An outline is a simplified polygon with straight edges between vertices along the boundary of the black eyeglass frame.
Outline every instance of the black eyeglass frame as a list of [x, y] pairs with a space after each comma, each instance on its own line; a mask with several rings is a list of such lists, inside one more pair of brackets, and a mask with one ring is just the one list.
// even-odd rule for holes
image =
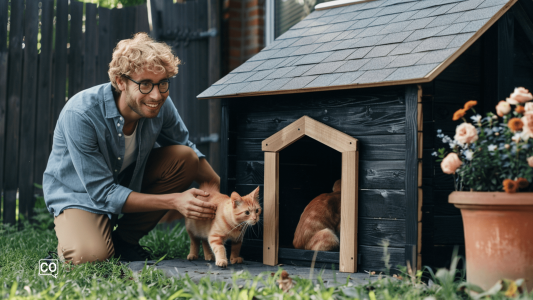
[[[152, 86], [150, 90], [151, 91], [145, 92], [147, 93], [142, 92], [141, 88], [140, 86], [142, 82], [138, 82], [134, 80], [130, 77], [126, 75], [121, 75], [133, 82], [137, 84], [138, 84], [138, 86], [140, 93], [145, 94], [150, 94], [156, 84], [158, 87], [158, 89], [160, 93], [165, 93], [169, 91], [170, 85], [170, 81], [169, 79], [165, 79], [157, 83], [150, 82]], [[160, 84], [163, 83], [168, 83], [168, 87], [166, 91], [162, 92], [160, 89]]]

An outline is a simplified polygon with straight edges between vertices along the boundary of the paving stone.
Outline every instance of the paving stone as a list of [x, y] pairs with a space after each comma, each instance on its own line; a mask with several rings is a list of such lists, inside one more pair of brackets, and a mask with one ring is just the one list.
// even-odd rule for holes
[[447, 28], [449, 26], [438, 26], [440, 27], [435, 27], [423, 29], [420, 29], [413, 32], [409, 37], [405, 39], [405, 42], [413, 41], [417, 40], [426, 39], [433, 36], [437, 35], [440, 32]]
[[476, 32], [487, 23], [490, 19], [484, 19], [480, 20], [474, 21], [468, 23], [468, 25], [461, 30], [461, 33], [474, 32]]
[[377, 46], [372, 49], [365, 57], [366, 58], [370, 58], [386, 56], [388, 54], [398, 45], [396, 44], [390, 44], [392, 45], [387, 45]]
[[314, 75], [316, 76], [309, 76], [297, 77], [292, 79], [287, 83], [278, 90], [287, 90], [300, 89], [304, 87], [313, 80], [319, 76]]
[[396, 57], [397, 56], [387, 56], [385, 57], [373, 58], [367, 63], [360, 68], [360, 70], [373, 70], [382, 69], [384, 68], [393, 61]]
[[340, 67], [335, 71], [339, 73], [344, 72], [351, 72], [359, 70], [361, 67], [370, 61], [370, 59], [360, 59], [358, 60], [351, 60], [346, 62]]
[[342, 61], [346, 59], [349, 55], [356, 51], [355, 49], [346, 49], [348, 50], [343, 50], [335, 51], [322, 62]]
[[448, 27], [435, 35], [436, 36], [454, 35], [460, 33], [463, 28], [465, 28], [469, 22], [462, 22], [464, 23], [459, 23], [453, 24]]
[[314, 66], [315, 65], [301, 65], [303, 66], [298, 66], [281, 77], [285, 77], [289, 78], [301, 76], [302, 74], [306, 72]]
[[426, 17], [428, 18], [416, 19], [418, 20], [413, 20], [412, 23], [405, 27], [404, 30], [409, 30], [407, 31], [420, 29], [424, 28], [430, 23], [437, 18], [435, 17]]
[[236, 75], [226, 81], [225, 84], [239, 83], [244, 81], [255, 74], [257, 72], [253, 71], [249, 71], [251, 72], [240, 73], [234, 74]]
[[421, 58], [425, 56], [425, 53], [414, 53], [410, 54], [402, 55], [395, 57], [397, 58], [385, 67], [387, 68], [400, 67], [411, 66], [416, 64]]
[[277, 90], [282, 86], [292, 79], [293, 78], [280, 78], [272, 81], [260, 90], [261, 91], [273, 91]]
[[463, 13], [464, 12], [460, 12], [452, 14], [447, 14], [439, 16], [425, 27], [426, 28], [449, 25], [453, 24], [455, 20], [459, 18]]
[[373, 83], [380, 82], [397, 69], [382, 69], [380, 70], [373, 70], [367, 71], [355, 80], [354, 83], [362, 84], [365, 83]]
[[249, 82], [250, 83], [238, 92], [240, 93], [256, 92], [258, 91], [265, 86], [271, 82], [273, 80], [261, 80], [257, 81]]
[[359, 48], [355, 51], [347, 58], [348, 60], [359, 59], [364, 57], [374, 48], [372, 47], [362, 47], [364, 48]]
[[475, 33], [476, 32], [472, 32], [470, 33], [466, 33], [460, 34], [455, 36], [451, 42], [446, 46], [449, 48], [460, 47], [470, 39]]
[[317, 78], [305, 86], [305, 88], [316, 87], [328, 86], [338, 78], [341, 76], [341, 73], [335, 73], [333, 74], [326, 74], [318, 76]]
[[322, 63], [316, 65], [301, 76], [317, 75], [324, 74], [328, 74], [333, 72], [346, 62], [343, 61], [338, 61], [334, 62], [330, 62]]
[[266, 61], [262, 64], [258, 66], [253, 70], [256, 71], [266, 70], [274, 68], [278, 65], [283, 61], [286, 59], [284, 58], [279, 58], [275, 59], [270, 59]]
[[474, 9], [484, 2], [484, 0], [467, 0], [469, 1], [465, 1], [458, 4], [453, 8], [446, 13], [449, 13], [462, 12]]
[[415, 41], [411, 42], [404, 42], [397, 46], [390, 54], [390, 55], [405, 54], [410, 53], [423, 41]]
[[292, 67], [286, 67], [275, 69], [274, 72], [273, 72], [266, 77], [264, 78], [267, 79], [277, 79], [282, 77], [286, 74], [291, 71], [297, 67], [290, 66]]
[[257, 73], [250, 77], [245, 80], [246, 81], [248, 82], [253, 81], [261, 80], [263, 79], [275, 71], [275, 69], [269, 69], [265, 70], [259, 71]]
[[432, 51], [423, 53], [424, 57], [418, 61], [418, 64], [424, 64], [439, 63], [443, 62], [450, 56], [458, 50], [460, 48], [448, 48], [448, 49]]
[[436, 67], [440, 64], [429, 64], [427, 65], [419, 65], [399, 68], [393, 72], [388, 76], [384, 80], [384, 81], [407, 80], [405, 79], [423, 78]]
[[354, 72], [336, 73], [341, 75], [335, 80], [328, 85], [330, 86], [338, 86], [350, 84], [352, 83], [366, 71], [352, 71]]
[[454, 38], [454, 36], [444, 36], [440, 37], [433, 37], [425, 40], [417, 47], [412, 51], [414, 52], [421, 52], [426, 51], [443, 49], [447, 47]]
[[291, 56], [303, 55], [311, 53], [319, 47], [323, 45], [323, 44], [316, 43], [314, 44], [308, 45], [299, 47], [299, 49], [291, 53]]
[[379, 41], [376, 45], [395, 44], [401, 43], [402, 42], [414, 32], [412, 31], [407, 31], [403, 32], [393, 33], [389, 34]]

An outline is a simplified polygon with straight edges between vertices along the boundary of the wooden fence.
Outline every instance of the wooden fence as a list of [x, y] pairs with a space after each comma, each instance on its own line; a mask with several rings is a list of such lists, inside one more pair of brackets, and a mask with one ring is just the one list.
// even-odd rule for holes
[[19, 191], [19, 214], [30, 218], [34, 204], [34, 195], [41, 191], [34, 188], [34, 183], [41, 183], [51, 147], [52, 136], [56, 121], [63, 106], [68, 98], [86, 88], [109, 81], [107, 71], [114, 47], [119, 40], [130, 37], [135, 32], [149, 32], [148, 15], [146, 5], [111, 10], [72, 0], [45, 0], [32, 1], [14, 0], [0, 0], [0, 191], [3, 191], [3, 222], [12, 224], [16, 222], [17, 191]]

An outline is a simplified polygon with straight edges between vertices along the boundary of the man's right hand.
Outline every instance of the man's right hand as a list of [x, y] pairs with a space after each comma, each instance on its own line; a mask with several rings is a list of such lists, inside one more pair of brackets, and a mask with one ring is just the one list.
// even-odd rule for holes
[[193, 219], [204, 220], [214, 219], [216, 212], [217, 207], [215, 204], [200, 200], [196, 198], [197, 196], [208, 197], [210, 193], [194, 188], [193, 188], [181, 193], [173, 194], [174, 198], [173, 204], [175, 207], [174, 209], [178, 210], [181, 214], [187, 218]]

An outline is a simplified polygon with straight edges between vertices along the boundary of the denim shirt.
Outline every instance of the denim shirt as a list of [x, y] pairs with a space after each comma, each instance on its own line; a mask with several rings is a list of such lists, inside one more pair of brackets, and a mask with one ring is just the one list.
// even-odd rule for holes
[[136, 135], [138, 151], [133, 173], [128, 187], [120, 185], [118, 180], [125, 153], [125, 140], [123, 132], [124, 120], [117, 108], [113, 95], [111, 83], [107, 83], [82, 91], [71, 98], [62, 109], [54, 131], [52, 150], [43, 177], [43, 190], [47, 209], [57, 217], [66, 208], [76, 208], [99, 214], [108, 214], [109, 218], [114, 214], [120, 214], [127, 198], [132, 191], [140, 192], [144, 172], [149, 153], [156, 143], [162, 146], [173, 145], [187, 145], [193, 149], [199, 157], [205, 157], [189, 139], [189, 133], [170, 97], [167, 98], [158, 115], [151, 119], [143, 118], [139, 120]]

